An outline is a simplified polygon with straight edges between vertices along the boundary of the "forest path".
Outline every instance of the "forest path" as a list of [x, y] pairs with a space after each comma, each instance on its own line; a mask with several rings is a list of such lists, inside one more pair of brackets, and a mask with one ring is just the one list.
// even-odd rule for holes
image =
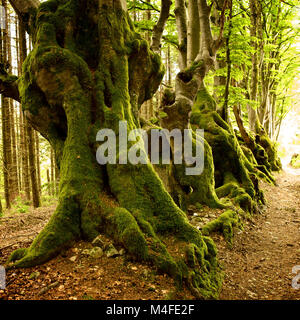
[[221, 300], [242, 299], [240, 300], [248, 299], [271, 300], [276, 299], [281, 300], [285, 299], [290, 300], [295, 299], [300, 300], [300, 288], [296, 289], [292, 287], [292, 280], [297, 276], [292, 271], [293, 267], [299, 265], [297, 273], [300, 274], [300, 169], [296, 169], [286, 168], [284, 171], [276, 176], [277, 186], [272, 186], [264, 184], [265, 196], [267, 200], [267, 206], [263, 213], [256, 216], [253, 221], [245, 224], [243, 232], [239, 232], [235, 235], [232, 250], [225, 246], [224, 241], [219, 241], [216, 239], [219, 250], [219, 257], [224, 269], [226, 275], [220, 297]]

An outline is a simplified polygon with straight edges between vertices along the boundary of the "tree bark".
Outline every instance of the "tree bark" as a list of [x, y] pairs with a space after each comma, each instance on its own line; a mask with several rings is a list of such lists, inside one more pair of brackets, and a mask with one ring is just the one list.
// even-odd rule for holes
[[50, 158], [50, 177], [51, 191], [51, 195], [54, 196], [55, 192], [55, 183], [54, 168], [55, 164], [54, 163], [54, 153], [52, 148], [51, 147]]
[[232, 2], [233, 1], [229, 0], [230, 2], [229, 7], [230, 5], [229, 19], [228, 34], [226, 40], [226, 54], [227, 74], [225, 87], [224, 98], [224, 104], [222, 108], [221, 116], [225, 122], [229, 123], [229, 109], [228, 111], [229, 105], [229, 94], [231, 79], [231, 66], [230, 45], [230, 40], [232, 25]]
[[258, 66], [258, 45], [256, 39], [257, 37], [257, 31], [258, 19], [261, 17], [258, 17], [257, 4], [257, 0], [250, 0], [250, 9], [251, 13], [250, 17], [251, 19], [250, 36], [255, 40], [251, 40], [251, 45], [253, 49], [252, 60], [251, 85], [250, 83], [250, 98], [255, 106], [248, 106], [248, 110], [249, 128], [252, 131], [256, 133], [259, 131], [257, 107], [258, 99], [258, 77], [259, 73]]
[[[7, 209], [11, 207], [11, 203], [14, 198], [12, 186], [13, 181], [12, 176], [12, 160], [11, 137], [11, 129], [9, 99], [2, 94], [1, 96], [2, 116], [2, 134], [3, 156], [3, 161], [4, 183], [4, 188], [6, 204]], [[2, 31], [1, 48], [1, 63], [4, 74], [9, 67], [7, 59], [8, 59], [8, 51], [7, 49], [9, 45], [7, 31], [7, 15], [7, 2], [4, 0], [2, 0], [2, 4], [5, 12], [6, 28]]]
[[184, 70], [187, 66], [187, 18], [186, 14], [185, 1], [183, 0], [175, 0], [175, 8], [174, 13], [175, 11], [177, 29], [178, 33], [179, 49], [179, 62], [178, 60], [180, 70]]
[[160, 51], [161, 42], [162, 36], [165, 26], [166, 23], [168, 19], [172, 2], [171, 0], [161, 0], [161, 9], [158, 21], [157, 22], [153, 29], [151, 48], [155, 53], [159, 53]]
[[[8, 121], [9, 121], [10, 134], [11, 140], [11, 170], [10, 174], [11, 192], [11, 202], [18, 196], [19, 192], [18, 181], [17, 160], [16, 139], [15, 126], [14, 105], [12, 100], [8, 98], [9, 117]], [[6, 28], [7, 32], [6, 34], [7, 38], [6, 42], [7, 48], [7, 62], [9, 66], [8, 69], [8, 73], [11, 74], [12, 72], [12, 60], [11, 45], [12, 41], [11, 36], [11, 17], [8, 13], [8, 11], [5, 4], [6, 14]]]
[[[30, 189], [31, 189], [30, 185], [29, 166], [28, 150], [27, 135], [28, 129], [27, 131], [28, 124], [26, 118], [25, 119], [22, 109], [21, 105], [20, 114], [20, 125], [21, 145], [21, 149], [22, 171], [22, 175], [23, 185], [25, 193], [25, 196], [28, 201], [31, 199]], [[19, 19], [19, 37], [18, 41], [19, 45], [19, 64], [18, 68], [19, 76], [21, 76], [22, 72], [22, 65], [26, 59], [27, 53], [26, 37], [25, 28], [23, 23], [21, 19]]]
[[27, 140], [29, 159], [29, 170], [31, 182], [32, 202], [32, 203], [35, 209], [36, 208], [40, 206], [40, 201], [38, 183], [37, 179], [36, 158], [36, 150], [35, 145], [34, 132], [31, 126], [29, 124], [27, 127]]
[[2, 94], [1, 96], [2, 118], [2, 135], [3, 157], [3, 164], [4, 186], [4, 191], [5, 195], [6, 207], [9, 208], [11, 207], [11, 197], [10, 180], [9, 178], [11, 158], [10, 145], [9, 147], [10, 141], [9, 132], [7, 127], [8, 111], [9, 111], [7, 98], [4, 98]]
[[199, 18], [198, 5], [198, 1], [196, 0], [190, 0], [188, 3], [188, 16], [187, 41], [187, 66], [190, 67], [194, 61], [199, 52], [200, 48], [200, 25]]
[[39, 136], [37, 132], [38, 131], [34, 131], [34, 137], [36, 149], [36, 169], [38, 188], [39, 194], [41, 197], [41, 184], [42, 186], [41, 180], [40, 163], [40, 149]]

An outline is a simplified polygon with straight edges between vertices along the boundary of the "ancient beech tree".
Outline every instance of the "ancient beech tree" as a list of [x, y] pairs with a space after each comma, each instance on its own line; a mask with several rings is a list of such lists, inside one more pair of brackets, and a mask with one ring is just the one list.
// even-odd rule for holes
[[[70, 0], [66, 1], [52, 0], [38, 5], [37, 1], [11, 1], [14, 8], [21, 16], [33, 40], [33, 48], [23, 64], [23, 74], [19, 79], [3, 74], [1, 79], [2, 93], [21, 101], [25, 116], [35, 129], [48, 139], [53, 147], [60, 172], [59, 204], [50, 221], [28, 249], [19, 249], [12, 254], [11, 259], [16, 267], [27, 267], [42, 263], [58, 254], [62, 248], [79, 238], [92, 239], [100, 233], [110, 236], [117, 243], [125, 247], [129, 255], [136, 259], [152, 263], [160, 270], [169, 274], [179, 282], [185, 281], [196, 296], [212, 297], [216, 295], [221, 282], [215, 247], [212, 240], [190, 225], [185, 214], [175, 203], [150, 163], [146, 165], [112, 165], [100, 166], [96, 161], [95, 155], [98, 145], [95, 138], [98, 130], [102, 128], [110, 128], [117, 132], [119, 120], [127, 120], [129, 130], [139, 127], [138, 110], [143, 102], [154, 94], [163, 76], [164, 70], [159, 56], [150, 50], [148, 43], [135, 31], [126, 9], [126, 2], [122, 0]], [[162, 239], [162, 235], [177, 242], [180, 249], [178, 253], [171, 253]], [[214, 191], [208, 183], [207, 197]], [[213, 169], [207, 171], [213, 181]]]
[[[248, 212], [253, 212], [263, 198], [258, 186], [258, 177], [268, 177], [259, 170], [255, 159], [245, 156], [232, 129], [217, 113], [215, 104], [203, 85], [203, 80], [209, 69], [213, 66], [216, 52], [221, 43], [221, 37], [213, 40], [210, 28], [210, 9], [204, 0], [193, 3], [199, 14], [192, 20], [200, 26], [188, 29], [201, 30], [201, 37], [191, 36], [200, 43], [188, 47], [191, 51], [187, 54], [185, 44], [187, 34], [186, 13], [183, 1], [176, 1], [176, 15], [181, 45], [180, 58], [181, 71], [176, 77], [176, 93], [164, 96], [164, 105], [167, 116], [161, 124], [166, 128], [205, 128], [205, 164], [203, 173], [199, 176], [188, 176], [184, 174], [186, 164], [171, 165], [172, 185], [169, 192], [150, 162], [146, 165], [116, 164], [99, 165], [96, 160], [96, 151], [99, 145], [96, 141], [96, 133], [103, 128], [111, 128], [118, 135], [119, 121], [127, 120], [128, 131], [139, 127], [150, 128], [152, 124], [140, 122], [138, 111], [143, 102], [151, 98], [156, 91], [163, 77], [164, 69], [157, 51], [171, 2], [166, 1], [152, 40], [152, 47], [136, 32], [127, 12], [125, 0], [52, 0], [40, 4], [36, 1], [11, 0], [13, 7], [21, 17], [33, 39], [33, 49], [24, 61], [22, 76], [18, 79], [3, 72], [0, 79], [0, 92], [21, 102], [26, 118], [52, 145], [60, 172], [59, 201], [57, 208], [50, 221], [28, 248], [15, 250], [10, 259], [15, 267], [27, 267], [42, 263], [57, 255], [63, 248], [80, 238], [91, 240], [99, 234], [104, 234], [112, 238], [116, 244], [124, 247], [131, 258], [154, 264], [157, 269], [170, 275], [180, 284], [186, 283], [196, 297], [216, 297], [221, 284], [221, 275], [214, 243], [207, 235], [214, 229], [223, 229], [226, 238], [230, 239], [232, 226], [238, 219], [238, 211], [232, 205], [236, 204]], [[213, 207], [230, 208], [201, 232], [190, 224], [182, 208], [197, 202]], [[218, 197], [234, 198], [233, 202], [220, 201]], [[219, 188], [215, 191], [215, 177]], [[172, 250], [171, 243], [180, 250]]]

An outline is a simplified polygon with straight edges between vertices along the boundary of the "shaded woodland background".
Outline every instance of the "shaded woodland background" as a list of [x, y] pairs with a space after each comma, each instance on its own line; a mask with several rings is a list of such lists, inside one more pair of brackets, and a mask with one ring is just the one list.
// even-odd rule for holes
[[[23, 114], [20, 104], [12, 99], [1, 96], [1, 160], [3, 165], [1, 167], [1, 198], [2, 206], [8, 209], [12, 207], [19, 212], [26, 212], [29, 206], [39, 207], [42, 204], [47, 205], [57, 193], [58, 179], [58, 171], [55, 164], [53, 151], [47, 141], [36, 131], [28, 124]], [[6, 70], [17, 75], [21, 75], [21, 66], [27, 53], [31, 50], [31, 41], [28, 35], [20, 25], [17, 15], [7, 1], [2, 1], [1, 20], [1, 71]]]

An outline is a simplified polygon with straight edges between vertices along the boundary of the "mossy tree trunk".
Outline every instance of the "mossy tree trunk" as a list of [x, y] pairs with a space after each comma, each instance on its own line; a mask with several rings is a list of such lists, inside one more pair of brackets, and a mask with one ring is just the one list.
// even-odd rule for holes
[[[126, 248], [128, 255], [135, 259], [152, 263], [156, 268], [171, 275], [180, 284], [185, 281], [196, 297], [216, 297], [221, 283], [221, 276], [216, 257], [216, 249], [212, 240], [190, 225], [185, 214], [175, 203], [151, 165], [109, 164], [100, 166], [96, 161], [95, 154], [99, 145], [95, 140], [97, 132], [102, 128], [112, 128], [118, 135], [119, 121], [127, 120], [128, 131], [139, 127], [138, 111], [144, 101], [152, 97], [159, 85], [164, 72], [159, 56], [150, 50], [148, 43], [136, 33], [126, 10], [126, 2], [122, 0], [90, 0], [86, 1], [72, 0], [52, 0], [41, 4], [29, 21], [29, 29], [33, 38], [34, 48], [24, 62], [22, 76], [18, 81], [19, 89], [23, 110], [28, 120], [52, 145], [60, 172], [59, 204], [49, 223], [28, 248], [15, 251], [11, 257], [15, 267], [27, 267], [42, 263], [58, 254], [62, 249], [78, 239], [92, 239], [100, 233], [108, 235], [118, 244]], [[195, 191], [206, 203], [219, 204], [214, 190], [212, 156], [208, 145], [208, 164], [199, 182], [195, 179], [191, 182]], [[179, 249], [178, 253], [171, 251], [164, 241], [174, 241]], [[117, 153], [117, 163], [121, 155]]]

